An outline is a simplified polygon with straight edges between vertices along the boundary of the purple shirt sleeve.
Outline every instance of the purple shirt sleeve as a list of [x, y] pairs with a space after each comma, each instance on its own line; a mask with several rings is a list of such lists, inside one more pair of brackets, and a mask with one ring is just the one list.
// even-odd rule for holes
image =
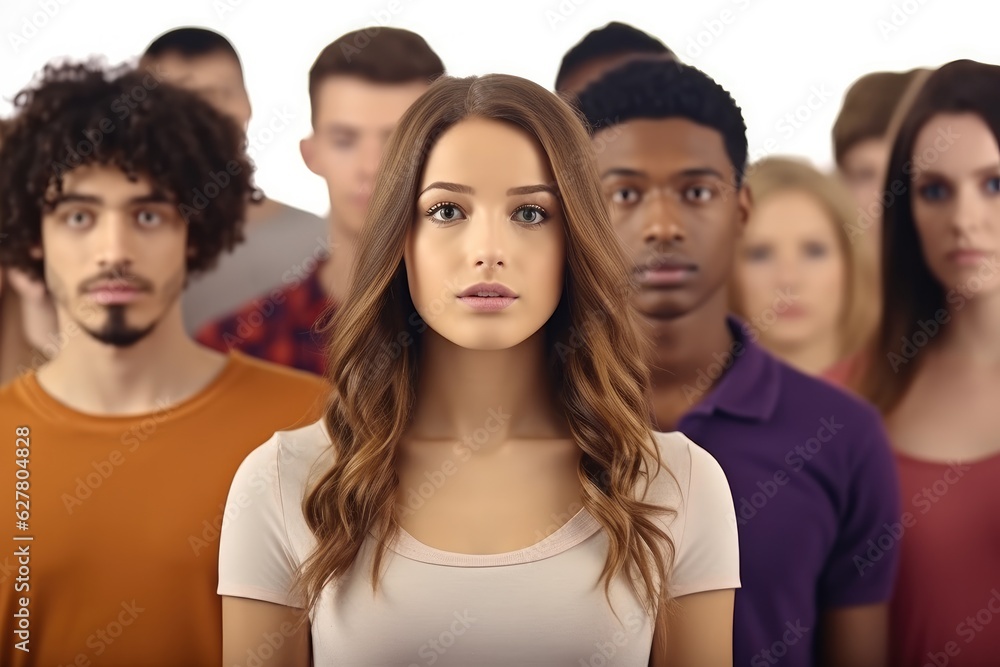
[[900, 556], [899, 540], [903, 533], [898, 475], [886, 432], [876, 412], [866, 410], [858, 415], [859, 421], [851, 452], [845, 460], [851, 471], [844, 477], [851, 482], [841, 495], [843, 500], [838, 537], [819, 581], [818, 594], [821, 608], [875, 604], [889, 601], [894, 584]]

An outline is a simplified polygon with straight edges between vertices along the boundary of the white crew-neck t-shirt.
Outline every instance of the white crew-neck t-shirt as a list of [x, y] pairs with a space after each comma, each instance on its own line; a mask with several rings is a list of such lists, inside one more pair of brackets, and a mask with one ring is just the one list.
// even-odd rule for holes
[[[374, 541], [369, 537], [350, 573], [338, 583], [327, 588], [310, 617], [315, 666], [556, 667], [647, 666], [654, 625], [621, 574], [612, 584], [610, 607], [600, 577], [607, 556], [608, 538], [598, 522], [583, 508], [544, 540], [518, 551], [488, 555], [456, 554], [425, 546], [403, 530], [387, 551], [377, 594], [373, 595], [370, 573]], [[261, 600], [294, 607], [305, 606], [289, 592], [295, 572], [316, 544], [300, 507], [307, 490], [330, 465], [333, 448], [324, 424], [320, 421], [298, 430], [277, 433], [245, 459], [232, 483], [221, 533], [219, 594]], [[674, 477], [662, 469], [649, 486], [646, 500], [678, 511], [658, 519], [674, 540], [676, 554], [668, 585], [672, 596], [739, 587], [738, 544], [734, 507], [727, 479], [714, 457], [679, 433], [655, 433], [662, 459]]]

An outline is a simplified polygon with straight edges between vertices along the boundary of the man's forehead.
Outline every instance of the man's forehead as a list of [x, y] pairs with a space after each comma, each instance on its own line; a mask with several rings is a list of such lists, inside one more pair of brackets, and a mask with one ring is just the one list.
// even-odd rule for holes
[[130, 179], [125, 172], [115, 167], [100, 165], [85, 165], [74, 169], [63, 175], [61, 189], [63, 195], [74, 194], [99, 197], [105, 199], [131, 198], [152, 195], [154, 190], [152, 183], [148, 178], [140, 175]]
[[684, 118], [673, 118], [659, 119], [636, 119], [610, 126], [598, 131], [593, 138], [597, 159], [602, 171], [619, 168], [659, 173], [697, 169], [713, 169], [724, 174], [731, 174], [733, 169], [721, 134], [717, 131]]

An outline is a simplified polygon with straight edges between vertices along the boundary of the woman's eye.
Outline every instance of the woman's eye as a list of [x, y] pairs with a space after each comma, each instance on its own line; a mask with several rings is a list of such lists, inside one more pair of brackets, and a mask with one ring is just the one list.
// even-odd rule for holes
[[985, 186], [987, 192], [992, 194], [996, 193], [1000, 193], [1000, 176], [994, 176], [987, 179]]
[[683, 194], [685, 200], [698, 203], [705, 203], [710, 201], [713, 197], [713, 193], [711, 189], [705, 186], [693, 186], [684, 190]]
[[615, 204], [632, 204], [638, 201], [639, 195], [638, 191], [633, 188], [624, 187], [622, 188], [618, 188], [611, 193], [611, 201]]
[[540, 207], [533, 205], [527, 205], [516, 209], [513, 216], [515, 222], [532, 225], [538, 224], [544, 221], [547, 217], [545, 211]]
[[819, 258], [824, 257], [828, 254], [829, 250], [825, 244], [819, 243], [807, 243], [804, 247], [804, 254], [810, 258]]
[[150, 227], [158, 225], [162, 222], [162, 218], [159, 214], [152, 211], [140, 211], [137, 215], [137, 220], [140, 225]]
[[946, 198], [950, 192], [946, 186], [940, 183], [929, 183], [918, 188], [918, 192], [921, 197], [929, 201], [940, 201]]
[[452, 222], [463, 218], [462, 211], [457, 205], [448, 203], [439, 204], [427, 211], [426, 215], [439, 222]]
[[771, 258], [772, 254], [771, 248], [763, 246], [762, 246], [748, 248], [745, 252], [745, 256], [747, 260], [757, 262], [765, 261]]

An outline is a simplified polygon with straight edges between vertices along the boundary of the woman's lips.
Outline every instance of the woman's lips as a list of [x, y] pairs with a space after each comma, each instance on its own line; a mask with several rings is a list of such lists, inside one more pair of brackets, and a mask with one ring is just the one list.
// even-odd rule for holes
[[494, 312], [504, 309], [513, 304], [517, 297], [501, 296], [471, 296], [459, 296], [458, 300], [474, 310], [484, 312]]

